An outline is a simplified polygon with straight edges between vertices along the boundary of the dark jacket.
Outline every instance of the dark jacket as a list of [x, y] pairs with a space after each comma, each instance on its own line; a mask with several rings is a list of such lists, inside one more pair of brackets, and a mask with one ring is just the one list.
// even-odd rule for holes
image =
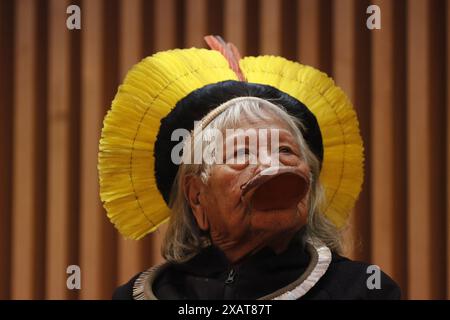
[[[306, 245], [300, 240], [293, 240], [287, 249], [283, 253], [276, 255], [269, 247], [252, 254], [236, 265], [230, 265], [222, 252], [217, 248], [213, 246], [206, 248], [199, 254], [187, 262], [179, 264], [166, 264], [165, 268], [155, 278], [151, 286], [155, 296], [159, 299], [257, 299], [286, 286], [298, 279], [305, 271], [310, 263], [311, 256], [306, 249]], [[388, 276], [380, 271], [380, 284], [379, 288], [368, 289], [367, 280], [373, 275], [373, 270], [368, 270], [369, 264], [353, 261], [333, 253], [331, 262], [326, 272], [318, 281], [301, 299], [400, 299], [400, 290], [396, 283]], [[117, 288], [112, 299], [133, 299], [133, 286], [141, 274], [138, 274], [127, 283]]]

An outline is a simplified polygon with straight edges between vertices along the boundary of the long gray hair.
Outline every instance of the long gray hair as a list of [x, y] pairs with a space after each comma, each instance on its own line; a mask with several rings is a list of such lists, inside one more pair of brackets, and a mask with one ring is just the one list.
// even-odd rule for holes
[[[268, 120], [273, 119], [274, 116], [285, 123], [297, 141], [303, 160], [309, 165], [311, 172], [311, 187], [309, 201], [308, 218], [305, 235], [312, 241], [322, 242], [335, 252], [340, 253], [342, 249], [342, 230], [336, 228], [322, 212], [325, 200], [323, 189], [319, 180], [320, 164], [317, 158], [310, 150], [301, 133], [302, 124], [298, 119], [288, 114], [283, 107], [263, 99], [252, 97], [241, 97], [225, 102], [230, 105], [208, 124], [206, 128], [217, 129], [223, 132], [230, 128], [238, 128], [243, 118], [256, 116]], [[209, 235], [199, 229], [188, 202], [184, 194], [183, 182], [185, 177], [193, 175], [201, 177], [203, 183], [207, 184], [211, 165], [205, 163], [197, 164], [190, 162], [180, 164], [172, 189], [170, 201], [171, 214], [162, 247], [162, 254], [165, 259], [172, 262], [178, 263], [188, 260], [197, 254], [204, 248], [211, 244]], [[211, 143], [206, 140], [205, 144]]]

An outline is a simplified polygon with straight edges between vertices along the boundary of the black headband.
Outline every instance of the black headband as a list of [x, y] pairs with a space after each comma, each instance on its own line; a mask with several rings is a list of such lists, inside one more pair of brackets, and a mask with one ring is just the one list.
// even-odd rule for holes
[[234, 98], [248, 96], [258, 97], [269, 101], [277, 105], [283, 106], [289, 114], [299, 119], [305, 128], [300, 128], [304, 138], [310, 149], [322, 164], [323, 158], [323, 145], [321, 132], [315, 116], [304, 104], [291, 96], [271, 86], [240, 81], [229, 80], [208, 85], [194, 91], [179, 101], [167, 116], [161, 120], [161, 123], [155, 144], [154, 150], [155, 164], [155, 174], [157, 186], [163, 197], [166, 203], [169, 203], [170, 194], [178, 169], [178, 165], [174, 163], [171, 158], [172, 149], [180, 142], [171, 140], [172, 132], [177, 129], [185, 129], [189, 131], [193, 130], [194, 126], [194, 121], [199, 121], [209, 112], [220, 105]]

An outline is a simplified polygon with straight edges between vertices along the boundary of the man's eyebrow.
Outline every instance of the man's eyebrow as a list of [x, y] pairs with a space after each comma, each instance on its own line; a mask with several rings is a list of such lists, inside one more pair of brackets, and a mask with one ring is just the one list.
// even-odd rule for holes
[[280, 139], [282, 137], [283, 137], [287, 138], [286, 137], [290, 139], [295, 140], [295, 134], [289, 130], [284, 129], [280, 129], [279, 132]]

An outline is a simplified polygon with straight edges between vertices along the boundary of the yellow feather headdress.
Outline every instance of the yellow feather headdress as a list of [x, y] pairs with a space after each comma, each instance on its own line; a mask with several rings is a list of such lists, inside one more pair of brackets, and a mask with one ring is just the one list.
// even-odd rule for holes
[[[100, 143], [98, 164], [100, 187], [100, 196], [110, 220], [125, 237], [138, 239], [155, 230], [170, 217], [170, 211], [157, 187], [155, 172], [154, 148], [161, 120], [168, 115], [177, 103], [189, 94], [202, 87], [228, 80], [238, 80], [236, 73], [230, 66], [224, 55], [214, 50], [191, 48], [171, 50], [157, 53], [141, 61], [130, 70], [112, 102], [112, 106], [105, 118]], [[337, 227], [343, 226], [360, 192], [363, 179], [363, 146], [356, 114], [350, 101], [341, 89], [325, 74], [313, 68], [275, 56], [244, 57], [239, 62], [239, 66], [247, 82], [269, 85], [295, 98], [307, 106], [317, 119], [322, 137], [324, 152], [320, 180], [325, 189], [326, 205], [323, 212]]]

